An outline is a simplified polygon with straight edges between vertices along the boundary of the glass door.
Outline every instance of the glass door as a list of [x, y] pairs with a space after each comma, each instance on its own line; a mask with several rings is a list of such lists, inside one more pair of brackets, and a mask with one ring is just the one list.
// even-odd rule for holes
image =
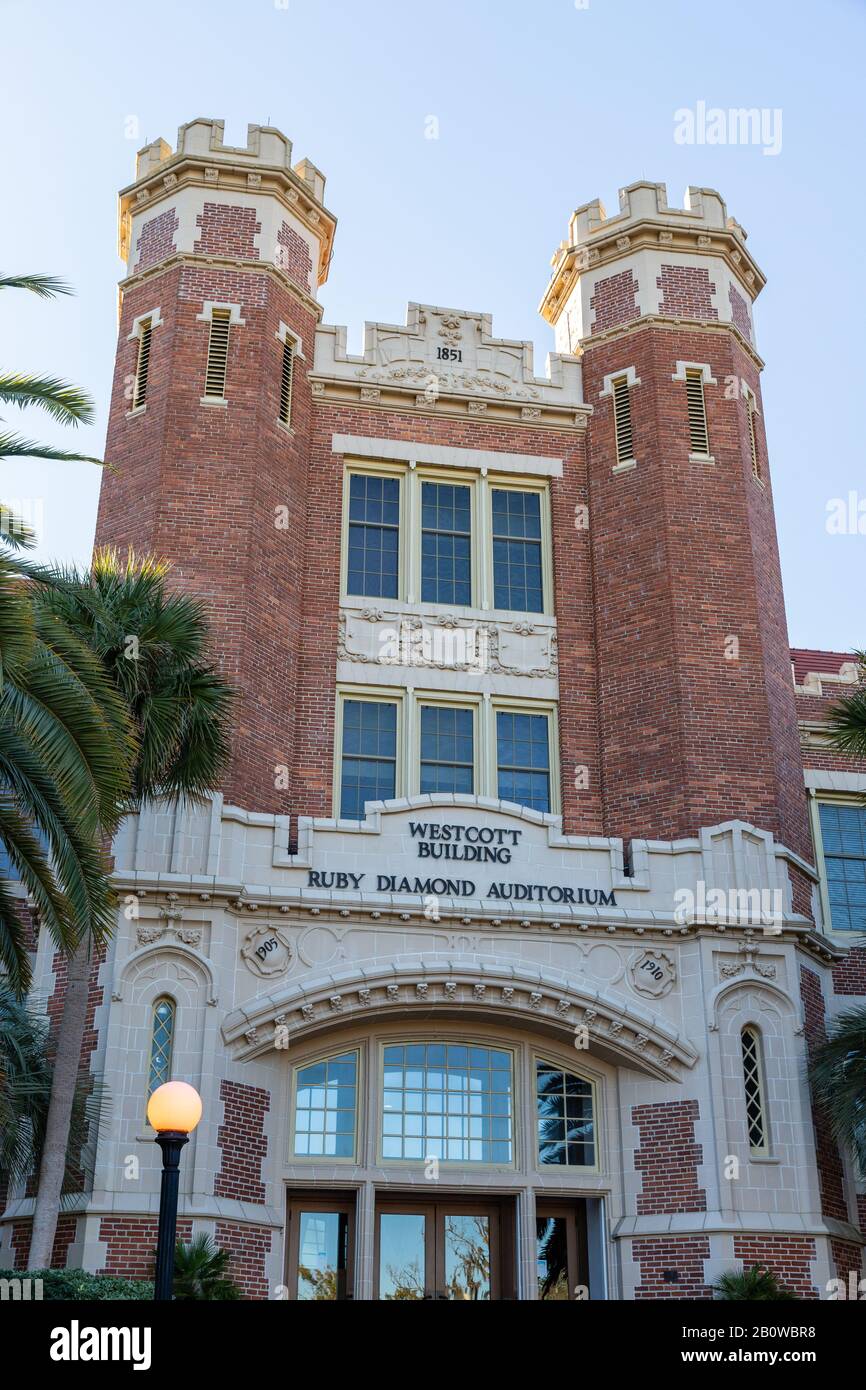
[[584, 1300], [588, 1299], [585, 1208], [583, 1202], [569, 1203], [538, 1202], [536, 1206], [536, 1252], [537, 1296], [540, 1301]]
[[320, 1201], [312, 1193], [309, 1198], [300, 1198], [289, 1201], [288, 1281], [289, 1297], [301, 1301], [340, 1301], [352, 1298], [353, 1223], [354, 1217], [353, 1205], [349, 1202]]
[[377, 1226], [378, 1245], [379, 1299], [391, 1301], [419, 1300], [490, 1301], [499, 1297], [500, 1215], [498, 1206], [492, 1203], [458, 1200], [432, 1203], [380, 1203]]

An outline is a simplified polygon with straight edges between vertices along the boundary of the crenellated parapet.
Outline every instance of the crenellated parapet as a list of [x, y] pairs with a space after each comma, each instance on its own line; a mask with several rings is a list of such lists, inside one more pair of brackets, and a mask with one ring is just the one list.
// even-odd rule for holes
[[312, 299], [327, 278], [337, 220], [324, 206], [325, 177], [308, 159], [292, 164], [292, 142], [278, 129], [250, 124], [246, 148], [224, 145], [224, 121], [199, 118], [179, 128], [175, 151], [161, 138], [147, 145], [138, 153], [135, 181], [120, 193], [119, 252], [127, 264], [128, 277], [138, 276], [177, 257], [203, 257], [219, 263], [252, 262], [281, 270], [296, 287]]
[[640, 181], [619, 191], [620, 212], [609, 216], [598, 199], [579, 207], [570, 218], [568, 239], [562, 242], [552, 258], [553, 273], [539, 310], [555, 328], [557, 348], [562, 352], [576, 352], [580, 344], [640, 319], [652, 318], [670, 321], [732, 326], [753, 350], [752, 305], [766, 279], [746, 247], [746, 231], [728, 214], [722, 197], [712, 189], [688, 187], [683, 208], [668, 206], [666, 185]]

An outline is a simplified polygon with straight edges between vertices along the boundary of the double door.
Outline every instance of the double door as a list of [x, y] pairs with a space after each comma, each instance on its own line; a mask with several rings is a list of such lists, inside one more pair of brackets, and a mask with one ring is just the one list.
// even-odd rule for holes
[[388, 1301], [450, 1300], [459, 1301], [490, 1301], [501, 1297], [501, 1208], [494, 1202], [448, 1199], [434, 1202], [420, 1201], [380, 1202], [377, 1209], [377, 1243], [378, 1299]]

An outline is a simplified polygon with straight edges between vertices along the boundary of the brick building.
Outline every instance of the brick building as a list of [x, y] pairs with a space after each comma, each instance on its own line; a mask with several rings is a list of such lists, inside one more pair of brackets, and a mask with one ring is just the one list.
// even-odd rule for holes
[[[348, 353], [345, 329], [323, 325], [316, 291], [327, 275], [335, 231], [320, 172], [275, 129], [250, 127], [247, 149], [224, 147], [221, 122], [198, 120], [140, 152], [135, 182], [121, 194], [122, 285], [119, 342], [97, 540], [170, 557], [176, 581], [207, 600], [221, 665], [240, 693], [230, 772], [221, 796], [180, 813], [152, 810], [129, 817], [114, 847], [121, 910], [116, 935], [95, 968], [88, 1059], [114, 1100], [99, 1139], [93, 1188], [62, 1221], [55, 1257], [94, 1270], [143, 1273], [153, 1248], [160, 1158], [144, 1119], [149, 1088], [172, 1075], [194, 1083], [205, 1111], [182, 1162], [181, 1226], [227, 1246], [249, 1297], [704, 1298], [721, 1271], [760, 1260], [805, 1297], [827, 1296], [828, 1281], [861, 1268], [866, 1188], [810, 1107], [806, 1054], [834, 1014], [866, 995], [866, 951], [849, 946], [866, 924], [866, 772], [826, 749], [827, 708], [857, 674], [851, 655], [788, 649], [752, 307], [765, 279], [718, 193], [691, 187], [681, 210], [650, 182], [626, 187], [612, 216], [595, 201], [575, 211], [540, 306], [557, 346], [540, 376], [527, 343], [496, 337], [488, 314], [411, 303], [406, 325], [368, 323], [363, 354]], [[31, 1203], [19, 1193], [6, 1206], [3, 1240], [24, 1263]], [[54, 996], [63, 983], [44, 940], [37, 958], [40, 991]]]

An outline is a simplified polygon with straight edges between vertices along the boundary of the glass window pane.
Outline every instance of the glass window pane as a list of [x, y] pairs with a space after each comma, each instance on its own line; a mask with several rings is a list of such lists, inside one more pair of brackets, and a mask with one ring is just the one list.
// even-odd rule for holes
[[296, 1081], [294, 1149], [295, 1155], [316, 1156], [353, 1157], [355, 1144], [358, 1058], [356, 1053], [347, 1053], [298, 1069]]
[[552, 1064], [536, 1061], [536, 1101], [539, 1160], [541, 1165], [558, 1164], [579, 1167], [592, 1167], [595, 1163], [595, 1127], [592, 1104], [592, 1087], [585, 1079], [555, 1068]]
[[536, 1221], [538, 1298], [544, 1301], [569, 1300], [568, 1242], [568, 1224], [565, 1217], [539, 1217]]
[[175, 1002], [165, 997], [155, 1003], [152, 1016], [150, 1065], [147, 1095], [147, 1100], [157, 1088], [171, 1079], [171, 1064], [175, 1018]]
[[426, 1239], [426, 1216], [422, 1213], [396, 1213], [384, 1212], [380, 1214], [379, 1241], [379, 1298], [388, 1301], [412, 1301], [424, 1299], [425, 1293]]
[[336, 1301], [346, 1297], [346, 1285], [348, 1238], [348, 1217], [347, 1213], [303, 1211], [299, 1214], [298, 1283], [298, 1301]]
[[539, 493], [494, 489], [492, 495], [493, 562], [494, 572], [494, 607], [515, 611], [542, 612], [544, 607], [541, 541], [541, 499]]
[[385, 1048], [388, 1089], [383, 1089], [382, 1157], [387, 1158], [422, 1159], [435, 1156], [454, 1162], [512, 1163], [512, 1102], [513, 1092], [511, 1054], [478, 1046], [433, 1043], [415, 1044], [404, 1048]]
[[545, 715], [533, 715], [507, 711], [497, 711], [497, 761], [499, 798], [542, 811], [550, 811], [549, 718]]
[[819, 803], [819, 810], [830, 912], [830, 924], [833, 930], [866, 931], [866, 808], [856, 805]]
[[398, 597], [399, 519], [399, 479], [354, 473], [349, 480], [349, 512], [347, 593], [354, 596]]
[[421, 551], [422, 601], [463, 605], [471, 605], [471, 531], [470, 490], [468, 486], [426, 482], [422, 482], [422, 518]]
[[442, 792], [447, 793], [464, 792], [470, 795], [474, 789], [474, 718], [472, 709], [441, 706], [421, 706], [421, 746], [420, 789], [422, 793]]
[[343, 705], [343, 728], [341, 778], [340, 817], [350, 819], [363, 819], [366, 801], [391, 799], [395, 796], [396, 776], [397, 708], [395, 703], [367, 700], [344, 700]]

